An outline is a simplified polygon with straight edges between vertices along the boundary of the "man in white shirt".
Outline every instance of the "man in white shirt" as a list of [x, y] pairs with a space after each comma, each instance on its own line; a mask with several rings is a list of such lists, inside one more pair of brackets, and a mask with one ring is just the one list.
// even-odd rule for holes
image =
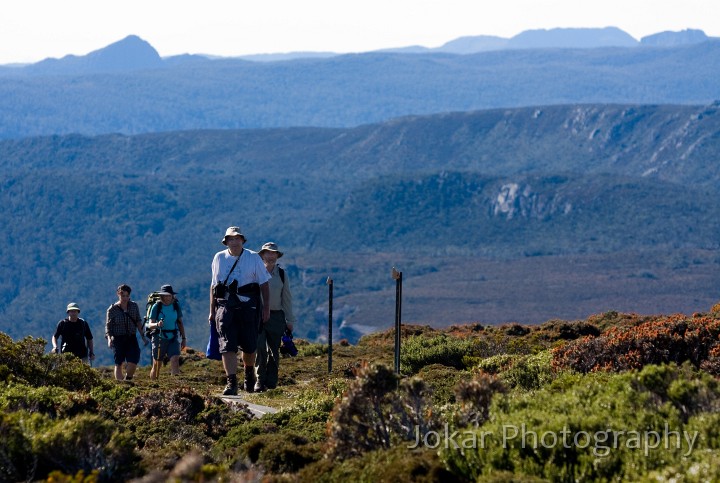
[[268, 282], [271, 277], [257, 252], [243, 248], [246, 239], [238, 226], [232, 226], [227, 229], [222, 242], [228, 248], [215, 254], [212, 264], [212, 279], [210, 293], [210, 306], [209, 323], [215, 323], [219, 337], [219, 348], [227, 378], [227, 384], [222, 395], [237, 395], [238, 390], [237, 371], [237, 351], [241, 351], [245, 374], [244, 389], [248, 392], [253, 392], [256, 381], [255, 364], [258, 334], [261, 323], [265, 323], [270, 317], [270, 304], [262, 301], [269, 301], [269, 293]]

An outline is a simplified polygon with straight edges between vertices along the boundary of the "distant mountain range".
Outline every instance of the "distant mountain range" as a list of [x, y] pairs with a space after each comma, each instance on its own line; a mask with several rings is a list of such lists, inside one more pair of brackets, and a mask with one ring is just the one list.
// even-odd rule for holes
[[[383, 49], [376, 52], [471, 54], [481, 52], [510, 49], [537, 49], [558, 48], [565, 49], [650, 46], [659, 47], [670, 47], [700, 43], [711, 40], [702, 30], [688, 29], [677, 32], [667, 31], [644, 37], [639, 41], [617, 27], [600, 28], [562, 28], [530, 30], [524, 31], [510, 38], [483, 35], [462, 37], [435, 48], [416, 46]], [[33, 75], [71, 75], [153, 69], [187, 63], [195, 63], [205, 60], [218, 60], [222, 57], [207, 55], [181, 55], [162, 58], [150, 44], [135, 35], [130, 35], [121, 40], [83, 56], [68, 55], [60, 59], [49, 58], [37, 63], [15, 65], [6, 73]], [[241, 59], [256, 61], [283, 61], [304, 58], [325, 58], [340, 55], [332, 52], [290, 52], [286, 53], [254, 54], [235, 57]]]
[[[513, 46], [544, 45], [542, 49], [515, 48], [460, 55], [444, 52], [409, 54], [382, 52], [269, 62], [184, 56], [161, 59], [150, 44], [134, 36], [85, 56], [48, 60], [22, 68], [0, 68], [0, 138], [77, 133], [88, 135], [117, 132], [125, 134], [200, 129], [274, 128], [294, 126], [347, 127], [383, 121], [405, 115], [419, 115], [507, 107], [584, 103], [709, 104], [720, 97], [720, 40], [697, 42], [706, 36], [689, 32], [653, 36], [652, 45], [681, 44], [669, 47], [623, 47], [607, 46], [628, 36], [617, 29], [567, 30], [525, 32], [512, 39]], [[467, 39], [454, 47], [457, 51], [471, 50]], [[584, 48], [549, 48], [564, 42]]]

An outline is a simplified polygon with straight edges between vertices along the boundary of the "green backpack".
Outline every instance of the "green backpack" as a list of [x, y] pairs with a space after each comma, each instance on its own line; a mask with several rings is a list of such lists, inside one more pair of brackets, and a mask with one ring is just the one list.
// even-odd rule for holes
[[[161, 302], [161, 297], [159, 292], [156, 291], [151, 293], [147, 296], [146, 309], [143, 326], [146, 337], [151, 337], [156, 334], [157, 334], [160, 329], [155, 328], [151, 329], [147, 327], [147, 325], [151, 318], [151, 312], [152, 308], [156, 303]], [[173, 302], [173, 306], [176, 312], [179, 312], [179, 305], [178, 301], [174, 297]]]

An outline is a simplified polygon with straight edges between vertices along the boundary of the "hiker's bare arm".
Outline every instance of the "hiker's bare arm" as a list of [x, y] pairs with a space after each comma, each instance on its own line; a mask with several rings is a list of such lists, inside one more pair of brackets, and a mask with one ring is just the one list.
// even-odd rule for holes
[[181, 348], [187, 347], [186, 346], [186, 342], [187, 342], [184, 325], [181, 317], [177, 320], [177, 324], [181, 338]]
[[209, 292], [210, 302], [210, 306], [208, 322], [210, 324], [214, 321], [215, 317], [216, 310], [216, 306], [215, 299], [213, 295], [213, 287], [211, 284]]

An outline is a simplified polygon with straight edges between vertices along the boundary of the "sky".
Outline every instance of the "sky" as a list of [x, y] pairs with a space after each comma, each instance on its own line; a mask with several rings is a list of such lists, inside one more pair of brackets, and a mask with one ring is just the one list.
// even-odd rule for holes
[[720, 37], [720, 2], [715, 0], [334, 0], [10, 0], [0, 3], [0, 64], [37, 62], [49, 57], [59, 58], [69, 54], [84, 55], [133, 34], [149, 42], [163, 57], [187, 53], [225, 56], [306, 51], [346, 53], [416, 45], [435, 47], [462, 36], [491, 35], [508, 38], [525, 30], [560, 28], [618, 27], [637, 39], [662, 31], [678, 31], [690, 28], [703, 30], [709, 36]]

